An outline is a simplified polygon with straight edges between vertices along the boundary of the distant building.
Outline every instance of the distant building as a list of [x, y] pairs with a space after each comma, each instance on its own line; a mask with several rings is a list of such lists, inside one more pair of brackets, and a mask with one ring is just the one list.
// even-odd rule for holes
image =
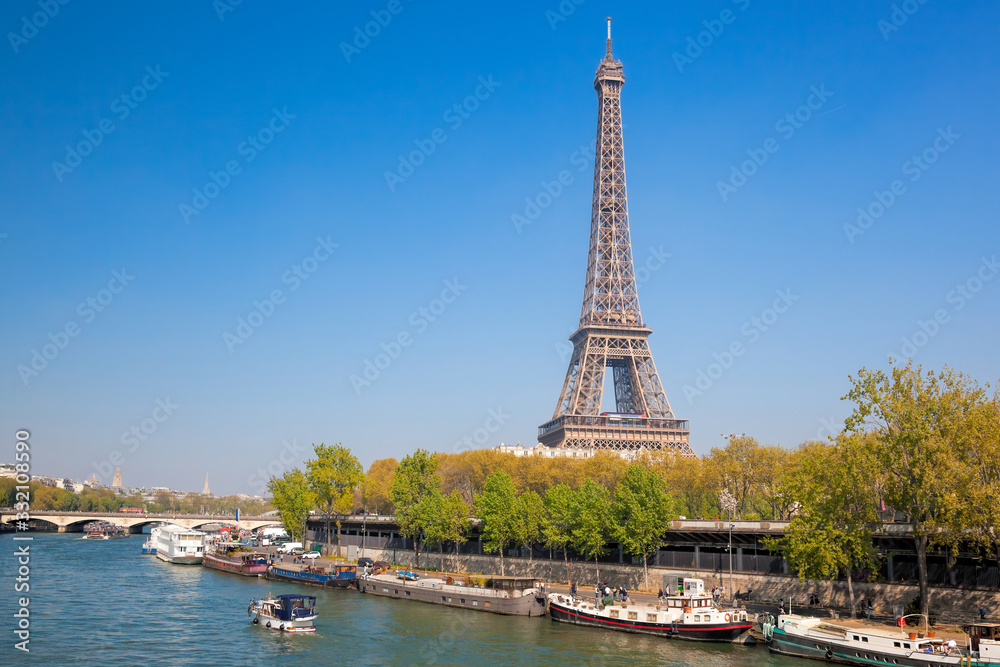
[[210, 496], [212, 495], [210, 489], [208, 479], [208, 475], [206, 472], [206, 476], [204, 486], [202, 491], [202, 495], [206, 496]]
[[123, 487], [121, 472], [120, 467], [116, 467], [112, 482], [111, 487], [115, 489], [119, 489]]
[[602, 448], [583, 448], [549, 447], [539, 444], [534, 447], [520, 444], [510, 445], [501, 443], [494, 451], [521, 457], [526, 456], [538, 456], [548, 458], [591, 458], [599, 451], [610, 454], [614, 454], [626, 460], [633, 460], [646, 450], [642, 448], [635, 450], [610, 450]]

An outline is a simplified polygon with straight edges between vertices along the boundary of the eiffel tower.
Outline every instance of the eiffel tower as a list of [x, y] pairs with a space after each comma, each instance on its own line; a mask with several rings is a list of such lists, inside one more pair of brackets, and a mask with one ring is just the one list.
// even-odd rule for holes
[[[607, 53], [597, 69], [594, 85], [599, 104], [590, 241], [585, 289], [579, 327], [570, 337], [574, 350], [553, 419], [539, 427], [539, 443], [551, 447], [590, 448], [624, 451], [671, 449], [684, 456], [696, 456], [689, 444], [688, 421], [675, 418], [658, 376], [647, 340], [652, 331], [642, 323], [635, 280], [629, 230], [620, 99], [624, 79], [622, 63], [611, 55], [611, 21], [608, 17]], [[605, 371], [609, 366], [613, 373], [616, 413], [601, 413]]]

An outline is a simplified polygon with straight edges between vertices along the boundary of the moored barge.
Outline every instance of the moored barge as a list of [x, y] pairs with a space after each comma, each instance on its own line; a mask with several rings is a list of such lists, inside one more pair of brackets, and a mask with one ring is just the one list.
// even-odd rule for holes
[[346, 588], [355, 586], [356, 576], [356, 565], [335, 565], [328, 567], [299, 566], [280, 564], [274, 564], [266, 569], [265, 577], [269, 579], [298, 583], [328, 588]]
[[589, 600], [558, 594], [549, 594], [549, 614], [553, 621], [599, 627], [628, 632], [691, 640], [731, 642], [752, 628], [752, 622], [744, 609], [724, 609], [716, 606], [711, 596], [705, 594], [702, 579], [684, 579], [684, 594], [667, 596], [664, 604], [659, 605], [630, 603], [613, 603], [609, 597], [605, 599], [606, 604], [594, 604]]
[[808, 658], [833, 663], [853, 665], [896, 665], [914, 667], [930, 667], [940, 665], [953, 665], [959, 667], [1000, 667], [1000, 625], [992, 623], [977, 623], [966, 626], [967, 638], [961, 647], [957, 642], [931, 636], [929, 632], [904, 632], [898, 629], [857, 627], [834, 624], [825, 619], [790, 615], [778, 616], [776, 627], [767, 622], [762, 630], [771, 653]]
[[359, 578], [357, 583], [359, 592], [401, 599], [415, 600], [429, 603], [508, 615], [541, 616], [545, 615], [545, 596], [536, 579], [519, 577], [485, 577], [486, 585], [481, 587], [468, 585], [454, 581], [450, 576], [446, 579], [428, 578], [412, 580], [392, 574], [373, 574]]
[[230, 542], [220, 544], [214, 552], [206, 551], [201, 562], [204, 566], [245, 576], [251, 576], [256, 577], [264, 575], [268, 566], [268, 558], [266, 554], [250, 551], [238, 543]]

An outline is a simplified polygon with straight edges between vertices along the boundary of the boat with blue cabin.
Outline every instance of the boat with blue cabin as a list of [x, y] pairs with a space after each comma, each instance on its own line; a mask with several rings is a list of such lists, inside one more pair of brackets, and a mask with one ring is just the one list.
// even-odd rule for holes
[[259, 624], [269, 629], [292, 633], [311, 633], [316, 631], [314, 620], [317, 616], [315, 611], [316, 597], [303, 595], [291, 594], [281, 595], [275, 598], [270, 595], [260, 600], [251, 599], [247, 612], [252, 619], [252, 624]]
[[327, 567], [302, 566], [283, 564], [273, 564], [266, 569], [265, 577], [274, 580], [299, 583], [327, 588], [346, 588], [355, 586], [357, 569], [355, 565], [334, 565]]

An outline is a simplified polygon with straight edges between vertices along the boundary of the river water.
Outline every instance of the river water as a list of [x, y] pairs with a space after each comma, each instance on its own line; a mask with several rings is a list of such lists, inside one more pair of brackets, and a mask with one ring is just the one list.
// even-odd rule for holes
[[[14, 552], [18, 545], [8, 533], [0, 538], [0, 617], [2, 621], [0, 664], [169, 665], [371, 665], [406, 664], [473, 665], [661, 665], [807, 667], [813, 662], [772, 656], [764, 648], [719, 644], [704, 644], [570, 626], [542, 618], [508, 617], [364, 595], [351, 589], [329, 591], [303, 586], [243, 577], [196, 566], [171, 565], [140, 553], [143, 536], [107, 541], [83, 541], [78, 534], [34, 533], [30, 548], [30, 654], [14, 649], [16, 599], [27, 594], [13, 591], [18, 566]], [[249, 600], [269, 593], [299, 592], [317, 596], [317, 633], [293, 636], [250, 625], [246, 610]]]

